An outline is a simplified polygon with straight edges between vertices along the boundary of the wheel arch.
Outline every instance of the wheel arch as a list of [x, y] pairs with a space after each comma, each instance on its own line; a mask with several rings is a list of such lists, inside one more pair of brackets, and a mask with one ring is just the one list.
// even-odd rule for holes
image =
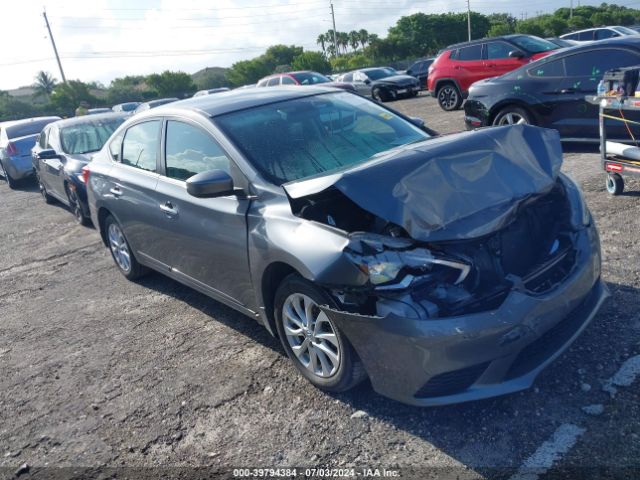
[[512, 106], [520, 108], [526, 111], [529, 115], [535, 125], [539, 125], [539, 118], [530, 105], [523, 101], [518, 99], [508, 99], [497, 103], [491, 107], [488, 118], [487, 123], [491, 126], [499, 112], [507, 107]]
[[265, 315], [267, 322], [265, 326], [273, 336], [278, 336], [274, 315], [275, 296], [279, 286], [286, 277], [292, 274], [296, 274], [304, 277], [298, 270], [289, 264], [282, 261], [275, 261], [267, 266], [263, 272], [261, 279], [260, 291]]
[[100, 207], [98, 211], [98, 229], [102, 240], [106, 247], [108, 243], [104, 226], [105, 226], [105, 221], [108, 216], [113, 215], [106, 207]]
[[437, 95], [437, 91], [443, 86], [447, 84], [452, 84], [457, 88], [461, 95], [464, 95], [464, 93], [460, 86], [459, 82], [454, 78], [447, 77], [440, 79], [436, 80], [435, 85], [434, 91]]

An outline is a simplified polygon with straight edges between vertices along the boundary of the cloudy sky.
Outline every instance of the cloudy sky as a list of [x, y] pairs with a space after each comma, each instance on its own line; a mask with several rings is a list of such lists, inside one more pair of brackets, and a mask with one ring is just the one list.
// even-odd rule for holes
[[[0, 55], [0, 89], [9, 89], [31, 84], [38, 70], [48, 71], [60, 78], [42, 14], [43, 4], [46, 9], [67, 79], [96, 80], [107, 85], [114, 78], [130, 74], [146, 74], [167, 69], [192, 73], [207, 66], [229, 66], [236, 61], [257, 56], [269, 46], [278, 43], [302, 45], [305, 49], [317, 49], [316, 37], [331, 27], [329, 0], [140, 0], [134, 2], [127, 0], [13, 0], [3, 7], [1, 32], [3, 39]], [[334, 0], [337, 30], [346, 31], [364, 28], [381, 36], [402, 16], [418, 12], [433, 13], [466, 11], [466, 0]], [[484, 13], [507, 12], [518, 17], [549, 11], [569, 3], [550, 0], [471, 0], [472, 10]], [[583, 4], [596, 4], [601, 2], [584, 0]], [[621, 0], [625, 5], [634, 0]]]

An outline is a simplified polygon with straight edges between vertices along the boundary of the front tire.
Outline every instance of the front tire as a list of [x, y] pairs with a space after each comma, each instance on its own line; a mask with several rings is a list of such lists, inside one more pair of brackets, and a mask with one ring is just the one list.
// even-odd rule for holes
[[527, 111], [522, 108], [514, 106], [509, 106], [502, 109], [495, 117], [493, 123], [494, 126], [500, 126], [521, 124], [528, 125], [532, 124], [531, 116]]
[[76, 193], [67, 186], [66, 185], [65, 189], [69, 203], [71, 209], [73, 213], [77, 223], [82, 226], [87, 226], [89, 223], [89, 219], [85, 216]]
[[377, 87], [372, 90], [372, 97], [373, 99], [384, 103], [385, 102], [389, 101], [390, 97], [386, 90], [382, 88]]
[[55, 200], [51, 195], [49, 195], [46, 189], [39, 176], [40, 175], [36, 175], [36, 177], [38, 184], [39, 190], [46, 204], [52, 204], [56, 201]]
[[141, 277], [147, 273], [147, 269], [138, 263], [130, 248], [122, 229], [116, 220], [110, 215], [104, 220], [104, 226], [107, 236], [107, 240], [113, 259], [121, 273], [129, 280], [135, 280]]
[[458, 110], [462, 104], [463, 99], [461, 94], [457, 87], [453, 84], [449, 83], [445, 84], [438, 88], [436, 96], [439, 104], [442, 109], [446, 111], [451, 111]]
[[277, 330], [282, 344], [288, 356], [302, 375], [316, 387], [329, 392], [341, 392], [351, 389], [366, 378], [366, 372], [353, 347], [328, 316], [320, 310], [319, 305], [328, 305], [333, 308], [338, 307], [331, 297], [312, 283], [293, 273], [285, 278], [276, 292], [274, 312]]

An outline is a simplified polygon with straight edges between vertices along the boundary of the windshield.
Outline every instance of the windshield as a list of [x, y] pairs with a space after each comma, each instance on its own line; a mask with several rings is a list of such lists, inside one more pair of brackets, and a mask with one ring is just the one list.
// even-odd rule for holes
[[532, 36], [517, 36], [510, 39], [514, 44], [530, 53], [539, 53], [557, 49], [559, 46], [551, 42], [538, 37]]
[[63, 151], [68, 154], [82, 154], [100, 150], [112, 134], [124, 120], [124, 118], [112, 118], [112, 119], [89, 121], [62, 128], [60, 132], [60, 140]]
[[318, 73], [312, 72], [305, 72], [301, 73], [290, 74], [302, 85], [312, 85], [331, 82], [330, 79]]
[[27, 123], [19, 124], [11, 126], [5, 128], [6, 134], [9, 139], [22, 137], [32, 135], [39, 134], [45, 126], [54, 121], [58, 120], [57, 116], [56, 118], [50, 118], [30, 121]]
[[404, 145], [428, 139], [429, 135], [409, 122], [373, 102], [349, 93], [332, 93], [301, 98], [234, 112], [217, 117], [215, 121], [260, 173], [277, 185], [353, 166], [364, 162], [377, 154]]
[[614, 30], [625, 35], [638, 35], [638, 32], [629, 28], [621, 26], [616, 26], [614, 27], [610, 27]]
[[368, 70], [363, 72], [369, 79], [373, 80], [377, 80], [397, 74], [397, 72], [390, 68], [379, 68], [381, 69]]

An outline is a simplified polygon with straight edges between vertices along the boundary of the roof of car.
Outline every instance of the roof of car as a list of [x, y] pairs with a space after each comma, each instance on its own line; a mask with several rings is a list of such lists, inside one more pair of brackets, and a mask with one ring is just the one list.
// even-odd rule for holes
[[465, 42], [462, 42], [450, 45], [441, 50], [442, 51], [465, 46], [469, 46], [481, 43], [484, 43], [490, 40], [500, 40], [502, 39], [507, 40], [518, 37], [529, 36], [525, 34], [509, 34], [511, 35], [506, 35], [488, 38], [484, 38]]
[[612, 26], [606, 26], [592, 27], [584, 29], [574, 31], [564, 34], [559, 38], [561, 38], [565, 35], [570, 35], [578, 33], [596, 30], [605, 29], [612, 29], [616, 27], [620, 27], [618, 25], [614, 25]]
[[34, 121], [47, 120], [55, 121], [61, 118], [57, 116], [43, 116], [41, 117], [36, 117], [24, 119], [0, 122], [0, 127], [6, 128], [17, 125], [21, 125], [29, 123]]
[[280, 86], [275, 88], [237, 89], [213, 95], [195, 97], [167, 104], [152, 110], [147, 111], [140, 114], [150, 116], [163, 112], [186, 110], [197, 111], [212, 117], [236, 111], [289, 100], [327, 93], [339, 93], [344, 91], [329, 87], [323, 87], [309, 86], [304, 88]]
[[116, 119], [118, 118], [125, 119], [130, 117], [129, 113], [123, 112], [107, 112], [103, 113], [89, 115], [84, 115], [56, 121], [51, 124], [60, 127], [67, 127], [80, 124], [87, 123], [93, 123], [102, 120]]

